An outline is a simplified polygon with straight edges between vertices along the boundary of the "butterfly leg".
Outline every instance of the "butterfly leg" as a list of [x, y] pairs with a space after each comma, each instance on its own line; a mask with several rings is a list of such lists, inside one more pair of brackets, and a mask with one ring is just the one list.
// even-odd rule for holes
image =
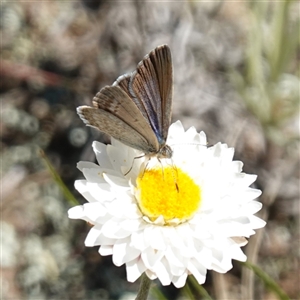
[[[137, 159], [141, 158], [145, 156], [145, 154], [143, 154], [143, 155], [135, 157], [134, 158], [132, 164], [130, 168], [124, 175], [125, 177], [128, 173], [129, 174], [133, 167], [135, 159]], [[148, 165], [148, 162], [147, 163]]]

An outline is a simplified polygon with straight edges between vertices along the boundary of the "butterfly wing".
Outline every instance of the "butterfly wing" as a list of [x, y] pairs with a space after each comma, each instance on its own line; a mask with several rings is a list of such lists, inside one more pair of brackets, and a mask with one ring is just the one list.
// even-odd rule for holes
[[159, 149], [159, 145], [156, 137], [151, 128], [135, 104], [130, 98], [127, 93], [117, 86], [106, 86], [93, 98], [93, 107], [83, 106], [78, 107], [77, 111], [81, 119], [89, 126], [94, 127], [133, 148], [138, 149], [146, 153], [157, 152]]
[[137, 70], [130, 75], [126, 75], [120, 76], [112, 86], [108, 86], [102, 89], [93, 99], [93, 107], [82, 106], [77, 109], [79, 115], [86, 124], [108, 134], [127, 145], [140, 150], [147, 154], [152, 153], [157, 153], [165, 143], [171, 119], [173, 84], [173, 76], [171, 54], [169, 47], [167, 45], [163, 45], [150, 52], [138, 65]]
[[[162, 45], [152, 51], [139, 63], [136, 71], [132, 74], [128, 89], [129, 93], [132, 95], [132, 99], [135, 103], [143, 115], [148, 121], [157, 138], [160, 145], [165, 144], [171, 120], [173, 87], [173, 73], [171, 53], [169, 47], [166, 45]], [[123, 84], [127, 82], [129, 78], [125, 78], [120, 82]]]

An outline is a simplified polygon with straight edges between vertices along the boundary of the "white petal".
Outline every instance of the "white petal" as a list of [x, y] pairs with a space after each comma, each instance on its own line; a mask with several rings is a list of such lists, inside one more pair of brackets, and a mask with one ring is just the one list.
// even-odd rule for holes
[[95, 169], [95, 168], [86, 169], [85, 167], [82, 171], [84, 176], [89, 183], [104, 183], [105, 181], [102, 174], [103, 174], [101, 169], [99, 168]]
[[184, 133], [184, 129], [182, 124], [179, 120], [174, 123], [170, 125], [169, 129], [168, 136], [177, 136]]
[[169, 244], [178, 249], [182, 249], [184, 246], [184, 244], [182, 240], [178, 234], [175, 228], [171, 226], [166, 226], [162, 232], [165, 240], [169, 241]]
[[230, 254], [233, 259], [244, 262], [247, 260], [247, 257], [240, 248], [239, 246], [235, 245], [234, 244], [231, 248], [231, 252]]
[[93, 169], [91, 168], [99, 169], [99, 165], [96, 164], [91, 162], [89, 162], [81, 161], [77, 163], [77, 167], [81, 172], [84, 168], [89, 169]]
[[138, 219], [126, 219], [121, 222], [120, 223], [121, 227], [126, 231], [132, 232], [132, 233], [137, 231], [144, 227], [140, 220]]
[[223, 274], [229, 271], [231, 268], [228, 269], [226, 268], [221, 267], [219, 264], [213, 264], [212, 266], [212, 270], [213, 270], [219, 273]]
[[256, 213], [261, 210], [262, 206], [262, 203], [255, 201], [251, 201], [242, 206], [242, 208], [238, 210], [238, 213], [241, 215], [252, 215]]
[[114, 254], [113, 253], [113, 246], [107, 245], [102, 245], [99, 249], [99, 254], [103, 255], [101, 256], [106, 256]]
[[150, 245], [150, 241], [145, 239], [144, 237], [145, 237], [144, 233], [141, 229], [141, 231], [135, 232], [132, 233], [131, 238], [131, 242], [130, 244], [141, 251], [144, 251]]
[[223, 151], [222, 156], [222, 162], [223, 166], [230, 167], [232, 166], [232, 161], [234, 154], [234, 148], [230, 148], [226, 149], [226, 151]]
[[243, 195], [243, 199], [242, 200], [243, 202], [247, 202], [253, 200], [257, 198], [262, 194], [261, 190], [250, 188], [249, 187]]
[[158, 251], [153, 249], [149, 247], [141, 253], [141, 257], [144, 263], [147, 268], [151, 269], [161, 260], [164, 255], [164, 251]]
[[243, 167], [243, 163], [240, 161], [233, 161], [232, 160], [231, 165], [232, 172], [240, 173], [241, 172]]
[[211, 269], [212, 265], [212, 254], [209, 248], [202, 247], [202, 249], [198, 251], [194, 258], [199, 264], [207, 269]]
[[[132, 203], [132, 198], [125, 194], [126, 195], [121, 195], [124, 196], [119, 198], [119, 197], [115, 199], [109, 203], [107, 203], [107, 207], [108, 211], [109, 212], [116, 217], [121, 218], [125, 217], [134, 218], [136, 217], [137, 210], [136, 207], [137, 207], [136, 203]], [[119, 196], [117, 193], [115, 195]]]
[[194, 247], [194, 242], [193, 237], [190, 233], [188, 229], [187, 225], [183, 224], [181, 225], [176, 227], [176, 230], [178, 234], [183, 242], [185, 247], [184, 250], [185, 251], [187, 256], [189, 256], [191, 255], [191, 251], [193, 251]]
[[139, 256], [141, 252], [140, 251], [129, 246], [128, 242], [125, 238], [125, 240], [119, 240], [114, 244], [113, 249], [113, 262], [116, 266], [120, 266], [124, 264], [135, 259]]
[[118, 220], [110, 219], [103, 225], [102, 230], [103, 234], [109, 238], [120, 239], [127, 237], [131, 235], [131, 232], [128, 231], [123, 228]]
[[173, 276], [172, 281], [172, 282], [176, 288], [181, 288], [185, 285], [186, 281], [188, 275], [187, 272], [184, 272], [182, 275], [177, 277], [178, 276]]
[[98, 202], [93, 202], [95, 203], [88, 203], [83, 205], [84, 211], [85, 214], [89, 221], [90, 222], [94, 224], [99, 218], [103, 218], [106, 214], [107, 213], [105, 208], [102, 204]]
[[257, 175], [249, 174], [241, 173], [244, 175], [243, 182], [244, 186], [247, 187], [249, 186], [256, 181], [257, 177]]
[[172, 277], [170, 273], [167, 269], [167, 263], [166, 261], [162, 259], [162, 260], [156, 263], [155, 268], [155, 272], [158, 278], [163, 286], [170, 285], [171, 281], [172, 281]]
[[101, 228], [94, 226], [89, 232], [85, 240], [85, 246], [88, 247], [92, 247], [96, 245], [97, 244], [96, 241], [100, 235], [101, 233]]
[[100, 230], [100, 232], [96, 238], [96, 239], [89, 241], [89, 246], [97, 246], [95, 245], [109, 246], [114, 245], [112, 244], [116, 243], [116, 239], [109, 238], [103, 235], [103, 234]]
[[116, 176], [109, 174], [105, 174], [104, 172], [103, 176], [106, 182], [107, 182], [115, 189], [122, 190], [120, 191], [125, 191], [129, 190], [129, 187], [128, 180], [127, 180], [123, 177]]
[[207, 145], [207, 139], [206, 135], [202, 130], [199, 134], [200, 138], [200, 144], [203, 145]]
[[[169, 246], [165, 252], [165, 256], [169, 263], [172, 270], [172, 266], [176, 267], [173, 269], [176, 269], [185, 268], [185, 267], [184, 263], [186, 259], [181, 258], [180, 254], [179, 256], [179, 252], [177, 249], [173, 249], [170, 247]], [[176, 273], [172, 272], [173, 275], [179, 275], [176, 270]]]
[[146, 267], [145, 266], [140, 258], [136, 258], [136, 259], [126, 263], [126, 267], [127, 279], [129, 282], [134, 282], [146, 271]]
[[213, 258], [212, 269], [221, 273], [225, 273], [232, 268], [231, 256], [227, 254], [228, 250], [228, 246], [225, 242], [223, 248], [215, 249], [213, 249]]
[[97, 161], [100, 167], [101, 166], [103, 168], [107, 168], [112, 169], [112, 166], [109, 160], [109, 158], [106, 151], [107, 146], [99, 142], [95, 141], [94, 141], [92, 145], [94, 152], [95, 152]]
[[248, 240], [246, 238], [242, 237], [231, 237], [232, 240], [240, 247], [242, 247], [248, 244]]
[[157, 277], [156, 273], [155, 273], [148, 269], [146, 269], [145, 273], [148, 277], [150, 280], [154, 280], [158, 278]]
[[185, 133], [185, 139], [188, 140], [192, 141], [193, 142], [198, 142], [198, 143], [200, 142], [198, 138], [199, 137], [197, 132], [194, 126], [190, 127]]
[[71, 219], [83, 219], [85, 216], [83, 208], [83, 206], [77, 206], [70, 208], [68, 211], [68, 217]]
[[193, 275], [199, 284], [203, 284], [205, 282], [206, 276], [206, 272], [207, 272], [206, 268], [203, 267], [203, 265], [199, 264], [199, 262], [194, 259], [191, 259], [188, 264], [187, 268], [190, 273], [193, 274]]
[[267, 223], [263, 220], [255, 216], [250, 216], [249, 219], [250, 217], [250, 221], [253, 229], [258, 229], [263, 228], [266, 224]]
[[149, 225], [149, 226], [145, 228], [144, 235], [145, 233], [145, 239], [150, 241], [150, 245], [153, 249], [160, 250], [165, 250], [166, 248], [166, 242], [163, 238], [162, 234], [161, 233], [161, 227], [159, 226], [153, 226]]
[[102, 184], [92, 183], [88, 182], [87, 185], [88, 190], [89, 188], [89, 192], [92, 197], [96, 201], [102, 202], [109, 201], [115, 198], [115, 195], [111, 190], [108, 184]]
[[113, 176], [117, 178], [119, 178], [119, 180], [124, 180], [120, 173], [114, 170], [101, 168], [94, 168], [88, 169], [84, 168], [82, 171], [84, 175], [87, 180], [88, 181], [92, 183], [103, 183], [107, 182], [105, 178], [105, 174], [107, 176]]
[[86, 180], [76, 180], [74, 185], [77, 190], [84, 196], [84, 198], [90, 202], [94, 202], [97, 201], [91, 194], [89, 188], [88, 189], [88, 184]]
[[[115, 170], [120, 171], [122, 166], [126, 165], [126, 166], [131, 162], [128, 162], [128, 147], [121, 146], [123, 147], [119, 147], [121, 148], [110, 145], [108, 145], [107, 148], [107, 153], [109, 157], [110, 162]], [[118, 141], [113, 141], [116, 142]]]

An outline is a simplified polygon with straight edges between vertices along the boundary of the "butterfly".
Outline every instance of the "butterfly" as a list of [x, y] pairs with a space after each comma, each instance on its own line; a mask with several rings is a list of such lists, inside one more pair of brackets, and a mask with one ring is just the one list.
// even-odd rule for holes
[[173, 73], [172, 60], [170, 48], [166, 45], [162, 45], [157, 47], [144, 57], [142, 61], [137, 65], [137, 69], [130, 74], [119, 76], [112, 86], [106, 86], [99, 91], [93, 99], [93, 107], [85, 106], [81, 106], [77, 108], [77, 112], [85, 124], [96, 128], [124, 144], [141, 151], [148, 157], [156, 156], [156, 158], [172, 158], [172, 149], [166, 143], [169, 128], [171, 120], [173, 88]]

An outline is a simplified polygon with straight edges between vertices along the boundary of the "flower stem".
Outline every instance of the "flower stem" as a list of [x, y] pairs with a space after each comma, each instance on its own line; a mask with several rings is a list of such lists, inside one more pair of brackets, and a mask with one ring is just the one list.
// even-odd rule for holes
[[141, 277], [141, 281], [139, 291], [137, 297], [136, 296], [135, 300], [145, 300], [147, 299], [151, 284], [151, 281], [145, 273], [143, 273]]

